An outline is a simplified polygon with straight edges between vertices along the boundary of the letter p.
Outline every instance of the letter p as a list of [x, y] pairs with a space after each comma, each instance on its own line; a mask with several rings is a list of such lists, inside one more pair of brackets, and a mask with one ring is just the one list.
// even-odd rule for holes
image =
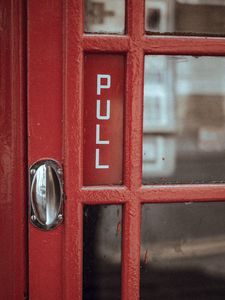
[[107, 74], [97, 74], [97, 95], [100, 95], [101, 93], [101, 89], [109, 89], [111, 85], [111, 76]]

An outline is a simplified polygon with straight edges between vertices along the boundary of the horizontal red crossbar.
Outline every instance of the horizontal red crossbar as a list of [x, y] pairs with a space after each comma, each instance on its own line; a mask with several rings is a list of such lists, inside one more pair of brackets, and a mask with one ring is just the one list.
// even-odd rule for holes
[[112, 53], [116, 52], [117, 53], [124, 52], [128, 52], [129, 50], [130, 39], [128, 36], [110, 35], [84, 35], [83, 38], [83, 47], [84, 51], [89, 52], [95, 52], [102, 53], [100, 52], [106, 53], [108, 52]]
[[101, 35], [87, 34], [83, 36], [83, 50], [87, 52], [95, 52], [102, 53], [100, 52], [108, 53], [106, 52], [115, 53], [128, 52], [135, 48], [142, 49], [145, 54], [160, 54], [177, 55], [210, 56], [220, 56], [225, 55], [225, 38], [205, 37], [177, 36], [150, 36], [144, 35], [138, 40], [132, 40], [131, 36], [125, 35], [124, 36], [118, 35]]
[[203, 37], [177, 36], [145, 36], [142, 40], [142, 44], [145, 54], [169, 54], [178, 55], [209, 56], [214, 56], [225, 55], [225, 38]]
[[126, 187], [123, 186], [119, 187], [114, 186], [110, 187], [103, 186], [93, 187], [86, 187], [81, 189], [79, 198], [81, 203], [86, 204], [98, 205], [101, 204], [123, 204], [129, 202], [133, 197], [137, 198], [140, 203], [179, 202], [197, 202], [220, 201], [225, 201], [225, 184], [221, 184], [215, 185], [216, 184], [202, 185], [197, 184], [195, 185], [181, 185], [147, 186], [143, 186], [135, 191], [131, 191]]

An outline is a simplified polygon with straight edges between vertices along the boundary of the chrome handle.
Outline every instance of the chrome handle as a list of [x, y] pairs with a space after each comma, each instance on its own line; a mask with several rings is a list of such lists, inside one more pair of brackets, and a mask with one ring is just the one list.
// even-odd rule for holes
[[54, 160], [50, 159], [46, 160], [41, 160], [33, 164], [30, 168], [30, 176], [30, 216], [31, 222], [34, 226], [44, 230], [49, 230], [53, 229], [57, 226], [62, 223], [63, 219], [63, 172], [62, 168], [60, 164]]

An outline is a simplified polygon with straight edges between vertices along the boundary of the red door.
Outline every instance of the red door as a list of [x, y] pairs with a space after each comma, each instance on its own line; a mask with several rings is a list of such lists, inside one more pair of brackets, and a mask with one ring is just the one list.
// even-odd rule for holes
[[64, 198], [63, 223], [53, 230], [47, 231], [36, 228], [29, 221], [29, 291], [30, 299], [48, 299], [61, 300], [82, 299], [83, 287], [83, 262], [84, 252], [83, 237], [86, 233], [84, 226], [84, 211], [86, 206], [105, 205], [121, 205], [123, 209], [122, 220], [121, 299], [134, 300], [140, 298], [141, 208], [146, 203], [158, 203], [223, 201], [225, 188], [223, 181], [219, 184], [210, 182], [206, 184], [186, 184], [178, 183], [142, 185], [143, 98], [144, 94], [144, 65], [145, 55], [204, 56], [223, 56], [225, 52], [225, 42], [223, 37], [206, 37], [147, 35], [144, 28], [144, 1], [126, 0], [126, 30], [124, 34], [84, 34], [84, 1], [71, 0], [39, 1], [31, 0], [28, 4], [28, 163], [29, 167], [39, 160], [52, 159], [59, 162], [63, 169], [64, 187]]

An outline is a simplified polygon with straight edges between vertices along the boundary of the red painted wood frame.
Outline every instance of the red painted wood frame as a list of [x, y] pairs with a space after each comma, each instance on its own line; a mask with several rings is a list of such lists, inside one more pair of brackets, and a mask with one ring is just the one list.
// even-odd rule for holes
[[27, 201], [26, 178], [26, 115], [26, 86], [25, 27], [25, 22], [26, 18], [24, 1], [10, 0], [2, 0], [0, 3], [0, 106], [0, 209], [1, 213], [0, 222], [0, 299], [21, 300], [27, 299], [27, 278], [26, 257], [27, 253], [26, 244], [27, 229], [26, 208]]
[[[29, 92], [29, 164], [43, 157], [53, 157], [63, 163], [65, 174], [65, 190], [66, 194], [65, 209], [65, 220], [62, 226], [51, 232], [41, 232], [30, 226], [29, 240], [30, 258], [30, 291], [31, 299], [82, 300], [82, 254], [83, 208], [84, 204], [123, 204], [122, 281], [122, 300], [139, 300], [140, 272], [140, 236], [141, 204], [146, 203], [200, 201], [225, 201], [225, 185], [200, 185], [142, 186], [142, 127], [144, 55], [149, 54], [200, 55], [210, 55], [221, 56], [225, 55], [225, 39], [221, 38], [199, 37], [180, 37], [146, 36], [144, 29], [144, 1], [127, 0], [126, 19], [126, 34], [122, 36], [118, 35], [89, 35], [83, 33], [83, 0], [54, 0], [49, 1], [41, 0], [30, 0], [28, 8], [28, 34], [29, 76], [28, 80]], [[126, 58], [126, 95], [124, 145], [124, 186], [103, 187], [83, 187], [83, 148], [83, 127], [82, 123], [83, 113], [83, 63], [84, 53], [108, 53], [123, 54]]]

